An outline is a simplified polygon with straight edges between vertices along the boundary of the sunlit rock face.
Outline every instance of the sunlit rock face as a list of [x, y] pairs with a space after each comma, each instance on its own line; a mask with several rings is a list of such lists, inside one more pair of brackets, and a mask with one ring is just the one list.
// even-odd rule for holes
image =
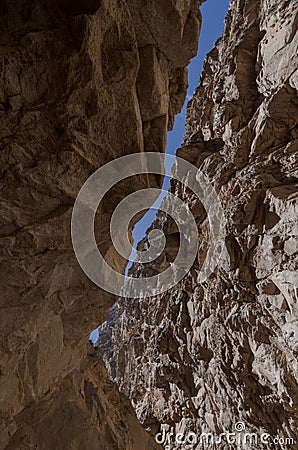
[[[104, 320], [115, 299], [94, 286], [80, 269], [71, 246], [70, 221], [73, 203], [84, 181], [99, 167], [113, 159], [131, 153], [149, 151], [164, 151], [167, 130], [173, 126], [174, 116], [181, 108], [186, 95], [188, 62], [197, 51], [200, 16], [197, 1], [178, 1], [98, 0], [56, 0], [3, 1], [0, 6], [1, 74], [0, 93], [1, 115], [1, 214], [0, 237], [1, 246], [0, 355], [0, 449], [128, 449], [153, 448], [155, 444], [138, 423], [128, 402], [106, 378], [102, 362], [87, 354], [89, 332]], [[109, 256], [119, 270], [124, 272], [125, 262], [112, 253], [109, 238], [109, 217], [119, 200], [136, 188], [159, 185], [160, 180], [152, 177], [124, 183], [110, 194], [99, 210], [101, 221], [97, 233], [102, 253]]]
[[[202, 284], [197, 281], [210, 242], [208, 220], [201, 204], [177, 184], [172, 183], [171, 190], [179, 194], [192, 208], [199, 230], [199, 256], [188, 276], [167, 294], [140, 299], [121, 298], [111, 321], [103, 327], [97, 345], [111, 377], [131, 400], [140, 421], [150, 428], [153, 435], [162, 429], [175, 434], [193, 432], [199, 440], [201, 433], [210, 433], [217, 439], [221, 433], [236, 432], [235, 423], [241, 422], [248, 433], [256, 433], [258, 438], [247, 443], [245, 448], [253, 449], [268, 448], [266, 437], [261, 442], [261, 433], [267, 433], [270, 438], [280, 437], [298, 440], [297, 393], [298, 370], [297, 251], [297, 171], [298, 167], [297, 122], [297, 1], [232, 0], [225, 23], [224, 34], [206, 58], [200, 84], [188, 105], [184, 145], [176, 154], [195, 165], [208, 176], [220, 198], [224, 213], [222, 232], [223, 251], [216, 270]], [[157, 261], [143, 268], [135, 264], [131, 273], [136, 276], [151, 276], [172, 262], [180, 242], [175, 229], [160, 213], [153, 227], [164, 230], [168, 240], [166, 251]], [[224, 436], [214, 447], [210, 443], [200, 447], [176, 443], [171, 448], [234, 448]], [[275, 448], [285, 448], [282, 444]]]

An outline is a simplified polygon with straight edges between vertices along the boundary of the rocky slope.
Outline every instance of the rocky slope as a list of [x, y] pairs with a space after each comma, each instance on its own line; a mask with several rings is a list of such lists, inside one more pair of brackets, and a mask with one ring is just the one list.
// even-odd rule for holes
[[[134, 449], [156, 447], [136, 420], [128, 401], [107, 381], [102, 363], [93, 356], [87, 357], [88, 336], [91, 330], [105, 319], [115, 299], [94, 286], [80, 269], [72, 249], [70, 235], [70, 220], [73, 203], [84, 181], [99, 167], [115, 158], [129, 153], [164, 150], [167, 130], [172, 127], [175, 114], [180, 110], [186, 94], [188, 61], [196, 54], [200, 21], [197, 0], [178, 2], [173, 0], [144, 2], [136, 0], [78, 0], [71, 2], [64, 0], [1, 1], [0, 10], [0, 49], [1, 71], [0, 96], [1, 162], [1, 214], [0, 237], [1, 252], [0, 349], [0, 448], [13, 449], [105, 449], [109, 448]], [[109, 217], [121, 197], [131, 192], [133, 183], [125, 183], [113, 191], [99, 212], [104, 219], [98, 232], [101, 250], [105, 255], [112, 251], [109, 236]], [[135, 187], [159, 186], [159, 178], [137, 178]], [[119, 269], [124, 271], [124, 262], [110, 255]]]
[[[223, 251], [216, 270], [202, 283], [198, 283], [198, 276], [206, 255], [210, 236], [208, 222], [202, 204], [180, 185], [172, 181], [171, 191], [182, 197], [190, 206], [197, 223], [200, 237], [198, 259], [185, 279], [166, 294], [141, 299], [121, 298], [112, 313], [110, 322], [102, 327], [97, 345], [111, 377], [131, 400], [140, 421], [154, 434], [161, 430], [183, 434], [182, 440], [193, 432], [198, 440], [202, 433], [209, 433], [219, 441], [213, 445], [206, 440], [197, 447], [190, 443], [174, 443], [170, 448], [214, 448], [219, 449], [234, 448], [221, 433], [236, 432], [239, 427], [259, 436], [241, 447], [252, 449], [268, 448], [268, 438], [274, 448], [290, 448], [280, 442], [271, 442], [276, 437], [289, 438], [298, 443], [298, 396], [297, 225], [297, 171], [298, 167], [297, 94], [297, 0], [231, 0], [223, 35], [206, 58], [200, 84], [188, 105], [185, 140], [177, 155], [189, 161], [208, 176], [221, 201], [225, 218], [222, 229]], [[162, 229], [167, 237], [168, 247], [158, 260], [145, 266], [135, 264], [131, 272], [133, 276], [150, 276], [157, 273], [173, 260], [179, 244], [177, 229], [160, 213], [152, 228]], [[261, 442], [261, 433], [268, 433], [265, 442]]]

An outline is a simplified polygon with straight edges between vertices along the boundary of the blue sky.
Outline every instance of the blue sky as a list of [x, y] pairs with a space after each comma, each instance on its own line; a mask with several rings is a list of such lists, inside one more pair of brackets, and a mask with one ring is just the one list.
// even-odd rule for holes
[[[179, 148], [183, 139], [185, 128], [185, 124], [186, 108], [188, 100], [192, 97], [194, 90], [198, 85], [201, 72], [206, 54], [213, 48], [215, 42], [222, 34], [224, 23], [224, 18], [227, 12], [229, 4], [229, 0], [207, 0], [200, 8], [202, 13], [203, 19], [199, 45], [198, 55], [192, 60], [189, 66], [189, 84], [186, 101], [181, 112], [176, 116], [173, 130], [168, 133], [168, 137], [166, 153], [175, 154], [177, 149]], [[155, 219], [158, 208], [164, 195], [161, 195], [152, 207], [135, 226], [132, 233], [135, 246], [145, 235], [146, 231]], [[168, 190], [170, 181], [168, 177], [165, 177], [162, 189]], [[127, 264], [126, 272], [127, 272], [132, 263]], [[129, 258], [133, 259], [133, 252]]]
[[[198, 55], [192, 60], [189, 66], [189, 84], [186, 101], [182, 110], [176, 117], [173, 130], [168, 133], [168, 137], [166, 153], [171, 154], [175, 154], [177, 149], [179, 148], [183, 139], [185, 127], [185, 119], [187, 102], [191, 97], [196, 87], [198, 86], [204, 60], [206, 55], [213, 47], [216, 40], [221, 36], [224, 24], [224, 18], [228, 9], [229, 4], [229, 0], [207, 0], [200, 8], [203, 16], [203, 20], [200, 38]], [[145, 236], [146, 231], [155, 219], [158, 207], [163, 199], [162, 194], [157, 200], [153, 206], [144, 216], [135, 226], [133, 230], [134, 246]], [[95, 342], [98, 336], [98, 329], [95, 329], [90, 335], [89, 339]], [[166, 176], [162, 188], [167, 191], [169, 187], [169, 178]], [[132, 263], [130, 262], [126, 268], [126, 274]]]

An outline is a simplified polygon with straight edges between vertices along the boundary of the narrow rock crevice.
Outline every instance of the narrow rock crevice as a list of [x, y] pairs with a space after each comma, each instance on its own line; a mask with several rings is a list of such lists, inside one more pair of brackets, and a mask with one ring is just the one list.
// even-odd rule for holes
[[[297, 39], [297, 1], [231, 0], [223, 34], [206, 58], [199, 86], [188, 104], [184, 143], [176, 155], [192, 163], [209, 178], [220, 199], [224, 214], [222, 231], [223, 251], [216, 270], [202, 283], [199, 277], [210, 243], [210, 231], [203, 205], [180, 183], [172, 181], [170, 191], [185, 201], [194, 212], [199, 234], [199, 255], [187, 276], [168, 292], [152, 297], [145, 295], [142, 299], [120, 298], [111, 321], [102, 326], [97, 345], [111, 378], [131, 400], [139, 420], [149, 428], [153, 436], [162, 430], [173, 435], [193, 433], [198, 437], [203, 433], [209, 433], [216, 438], [228, 431], [235, 432], [236, 422], [244, 424], [246, 433], [254, 433], [260, 438], [249, 444], [250, 450], [267, 448], [267, 444], [261, 442], [261, 433], [268, 433], [269, 437], [298, 440], [297, 393], [297, 246]], [[134, 276], [144, 277], [161, 272], [174, 261], [180, 241], [169, 219], [160, 211], [152, 227], [163, 230], [167, 238], [166, 249], [157, 260], [144, 266], [136, 262], [129, 273]], [[215, 446], [219, 449], [230, 448], [228, 442], [223, 440]], [[184, 449], [186, 445], [172, 442], [172, 449]], [[145, 237], [138, 247], [145, 249], [148, 243]], [[275, 448], [286, 448], [282, 441]], [[210, 442], [205, 448], [214, 448]]]

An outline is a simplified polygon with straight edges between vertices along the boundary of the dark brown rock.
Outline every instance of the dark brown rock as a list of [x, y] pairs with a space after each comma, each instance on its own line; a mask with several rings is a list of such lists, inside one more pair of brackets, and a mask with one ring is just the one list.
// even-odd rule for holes
[[[200, 21], [196, 0], [181, 7], [174, 1], [161, 2], [117, 1], [78, 0], [74, 2], [38, 0], [26, 1], [15, 0], [0, 2], [0, 37], [1, 81], [0, 85], [1, 187], [0, 262], [1, 266], [0, 401], [0, 447], [10, 449], [105, 448], [139, 448], [132, 431], [144, 442], [143, 448], [153, 448], [136, 421], [127, 401], [110, 385], [104, 394], [102, 384], [108, 384], [99, 361], [93, 371], [86, 359], [86, 341], [91, 330], [104, 320], [115, 299], [93, 285], [80, 269], [71, 246], [70, 220], [73, 203], [84, 181], [99, 167], [113, 159], [126, 154], [151, 150], [164, 151], [166, 131], [173, 125], [174, 116], [180, 109], [186, 94], [186, 66], [196, 51]], [[99, 211], [103, 218], [100, 230], [100, 248], [104, 254], [110, 254], [109, 217], [119, 199], [119, 191], [125, 196], [135, 188], [159, 184], [160, 180], [153, 177], [122, 184], [120, 190], [113, 192]], [[123, 271], [125, 262], [119, 258], [113, 257], [118, 268]], [[97, 404], [108, 411], [97, 414]]]

